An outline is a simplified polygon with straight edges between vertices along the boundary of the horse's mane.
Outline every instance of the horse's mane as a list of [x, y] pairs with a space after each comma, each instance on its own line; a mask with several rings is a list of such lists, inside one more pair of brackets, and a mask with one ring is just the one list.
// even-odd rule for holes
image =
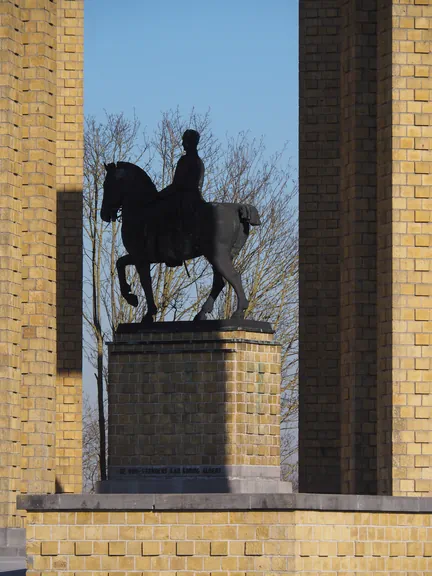
[[130, 171], [134, 173], [135, 177], [141, 179], [141, 185], [146, 187], [151, 188], [151, 192], [157, 194], [158, 192], [156, 187], [152, 180], [146, 172], [139, 166], [129, 162], [117, 161], [117, 167]]

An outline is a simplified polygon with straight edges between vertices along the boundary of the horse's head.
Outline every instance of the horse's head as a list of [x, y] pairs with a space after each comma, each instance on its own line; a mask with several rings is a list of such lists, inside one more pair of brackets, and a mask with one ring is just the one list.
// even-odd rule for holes
[[[157, 197], [157, 190], [154, 184], [146, 172], [140, 167], [128, 162], [120, 161], [116, 163], [104, 164], [106, 171], [106, 175], [103, 187], [104, 192], [101, 210], [100, 214], [103, 221], [108, 222], [117, 220], [119, 210], [124, 204], [126, 192], [129, 202], [129, 206], [133, 210], [141, 206], [143, 199], [147, 202], [153, 200]], [[135, 204], [131, 207], [131, 202]]]
[[100, 213], [101, 219], [106, 222], [116, 221], [118, 216], [118, 212], [123, 203], [123, 193], [126, 176], [124, 168], [120, 168], [114, 162], [109, 164], [104, 164], [106, 175], [103, 186], [104, 192], [101, 210]]

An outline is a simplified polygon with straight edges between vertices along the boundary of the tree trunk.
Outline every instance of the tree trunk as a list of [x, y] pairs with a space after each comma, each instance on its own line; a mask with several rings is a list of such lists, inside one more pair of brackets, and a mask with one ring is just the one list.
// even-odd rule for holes
[[100, 477], [102, 481], [107, 480], [106, 457], [106, 446], [105, 425], [104, 404], [103, 373], [103, 342], [102, 337], [98, 337], [97, 367], [97, 372], [96, 376], [97, 378], [98, 400], [99, 424], [100, 446]]

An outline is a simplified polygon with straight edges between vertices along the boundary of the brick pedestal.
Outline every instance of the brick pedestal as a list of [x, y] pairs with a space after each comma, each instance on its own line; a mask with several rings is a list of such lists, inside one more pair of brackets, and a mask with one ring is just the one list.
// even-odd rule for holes
[[109, 379], [108, 394], [109, 412], [108, 435], [109, 455], [108, 470], [109, 480], [100, 484], [100, 492], [286, 492], [291, 490], [290, 483], [280, 483], [280, 346], [275, 342], [271, 327], [267, 323], [244, 321], [240, 325], [225, 321], [202, 323], [179, 322], [156, 324], [150, 328], [131, 325], [121, 327], [115, 341], [109, 345]]

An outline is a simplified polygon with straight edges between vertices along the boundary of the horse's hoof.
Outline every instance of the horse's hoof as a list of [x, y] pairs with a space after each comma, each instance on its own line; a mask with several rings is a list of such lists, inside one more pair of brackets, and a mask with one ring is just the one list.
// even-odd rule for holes
[[193, 320], [194, 322], [203, 321], [207, 320], [207, 314], [204, 312], [200, 311], [194, 318]]
[[141, 324], [147, 325], [151, 325], [154, 321], [153, 315], [147, 313], [142, 319]]
[[136, 295], [132, 293], [129, 293], [126, 298], [127, 301], [131, 306], [136, 307], [138, 306], [138, 299]]
[[231, 319], [236, 320], [243, 320], [245, 317], [245, 310], [237, 310], [232, 314]]

